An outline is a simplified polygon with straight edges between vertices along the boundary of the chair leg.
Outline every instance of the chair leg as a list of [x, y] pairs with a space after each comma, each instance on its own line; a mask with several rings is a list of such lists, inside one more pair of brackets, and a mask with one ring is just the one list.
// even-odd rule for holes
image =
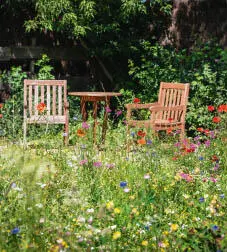
[[182, 126], [181, 127], [180, 139], [182, 142], [185, 137], [185, 128], [186, 127]]
[[126, 130], [126, 147], [128, 153], [129, 151], [129, 137], [130, 129], [128, 124], [127, 123]]
[[64, 126], [64, 145], [68, 145], [69, 133], [69, 126], [67, 121]]
[[27, 124], [24, 120], [23, 131], [24, 129], [23, 140], [24, 145], [25, 145], [27, 141], [26, 140], [27, 128]]

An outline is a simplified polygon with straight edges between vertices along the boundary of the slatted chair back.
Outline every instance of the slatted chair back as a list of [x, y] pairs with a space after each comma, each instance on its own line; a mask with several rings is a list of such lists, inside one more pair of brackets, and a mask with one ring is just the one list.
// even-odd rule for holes
[[[67, 141], [68, 129], [68, 113], [67, 90], [67, 80], [24, 80], [24, 135], [26, 139], [26, 124], [34, 123], [57, 124], [65, 124], [65, 142]], [[37, 106], [40, 104], [43, 105], [45, 108], [41, 114]]]
[[[189, 93], [189, 83], [184, 84], [180, 83], [171, 83], [161, 82], [160, 87], [159, 95], [158, 99], [158, 103], [160, 106], [167, 107], [168, 109], [160, 112], [158, 116], [158, 119], [165, 120], [180, 121], [184, 120]], [[176, 110], [173, 108], [177, 106], [183, 106], [184, 109], [180, 110]]]

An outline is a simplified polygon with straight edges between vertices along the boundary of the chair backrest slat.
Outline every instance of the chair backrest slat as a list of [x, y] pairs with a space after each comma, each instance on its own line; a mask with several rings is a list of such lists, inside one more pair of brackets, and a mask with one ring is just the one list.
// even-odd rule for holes
[[58, 86], [58, 115], [62, 115], [62, 86]]
[[34, 107], [35, 115], [39, 115], [38, 114], [37, 106], [39, 102], [38, 97], [39, 99], [39, 87], [37, 86], [33, 87], [35, 88], [35, 96]]
[[52, 114], [55, 115], [56, 115], [56, 86], [53, 86], [52, 91], [53, 92], [52, 95]]
[[[29, 100], [28, 98], [29, 104], [29, 113], [31, 117], [33, 114], [33, 104], [32, 106], [33, 102], [32, 99], [33, 101], [33, 96], [32, 95], [33, 91], [32, 86], [29, 86]], [[26, 87], [27, 89], [27, 86]]]
[[47, 85], [47, 115], [50, 115], [51, 114], [50, 101], [50, 96], [51, 96], [50, 92], [51, 88], [50, 90], [50, 85]]
[[175, 110], [171, 110], [171, 107], [183, 105], [185, 106], [187, 105], [189, 89], [189, 85], [188, 83], [182, 84], [184, 83], [169, 83], [161, 82], [160, 87], [158, 102], [160, 105], [168, 108], [168, 110], [162, 113], [159, 113], [158, 119], [162, 119], [167, 120], [171, 118], [171, 119], [176, 120], [178, 121], [181, 117], [183, 118], [186, 111]]
[[42, 85], [41, 88], [41, 102], [44, 103], [45, 103], [44, 96], [45, 89], [44, 91], [45, 86]]
[[28, 112], [25, 117], [36, 117], [40, 115], [37, 109], [37, 105], [41, 102], [46, 105], [46, 116], [56, 116], [56, 121], [59, 116], [65, 116], [66, 112], [64, 106], [67, 101], [67, 86], [66, 81], [60, 80], [24, 80], [24, 100], [25, 104], [28, 104]]

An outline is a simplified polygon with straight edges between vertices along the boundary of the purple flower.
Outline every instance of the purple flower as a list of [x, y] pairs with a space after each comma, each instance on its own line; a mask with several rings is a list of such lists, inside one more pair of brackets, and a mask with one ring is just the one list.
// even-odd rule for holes
[[107, 113], [110, 113], [112, 110], [108, 107], [105, 108], [105, 109]]
[[84, 159], [86, 160], [82, 160], [78, 163], [81, 165], [85, 165], [84, 164], [88, 163], [88, 160]]
[[82, 123], [82, 128], [87, 129], [91, 128], [90, 127], [90, 125], [85, 122]]
[[212, 230], [215, 231], [217, 231], [219, 229], [218, 226], [214, 225], [213, 227], [212, 225]]
[[11, 234], [18, 234], [20, 231], [21, 230], [17, 227], [11, 230]]
[[109, 163], [110, 164], [106, 164], [106, 167], [110, 169], [114, 168], [115, 166], [115, 164]]
[[198, 145], [196, 146], [200, 146], [201, 144], [201, 142], [199, 141], [195, 143]]
[[196, 136], [194, 139], [194, 141], [198, 141], [200, 138], [200, 136]]
[[173, 145], [176, 147], [180, 147], [182, 145], [180, 144], [182, 143], [178, 142]]
[[176, 129], [175, 134], [177, 134], [177, 135], [181, 133], [181, 130], [177, 130]]
[[216, 181], [218, 180], [213, 177], [210, 177], [210, 181], [214, 183], [218, 182]]
[[147, 139], [147, 145], [151, 145], [152, 143], [153, 142], [149, 139], [148, 141]]
[[127, 186], [127, 182], [123, 181], [121, 182], [120, 183], [120, 187], [123, 188]]
[[203, 203], [205, 201], [204, 197], [201, 197], [199, 200], [200, 203]]
[[215, 138], [215, 131], [210, 131], [210, 136], [212, 139]]
[[116, 115], [117, 117], [121, 115], [122, 113], [121, 109], [120, 111], [119, 109], [117, 112], [116, 110]]
[[94, 161], [93, 166], [97, 167], [101, 167], [102, 166], [102, 162], [98, 161], [99, 162], [95, 162]]
[[217, 162], [214, 167], [214, 171], [218, 170], [219, 168], [219, 164]]
[[210, 147], [210, 140], [206, 140], [204, 143], [207, 148]]

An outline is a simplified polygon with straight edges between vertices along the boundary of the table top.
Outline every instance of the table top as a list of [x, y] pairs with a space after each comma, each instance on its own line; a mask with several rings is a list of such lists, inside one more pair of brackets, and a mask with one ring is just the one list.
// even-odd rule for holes
[[87, 97], [106, 97], [119, 96], [123, 95], [121, 93], [113, 92], [69, 92], [68, 95], [76, 96]]

